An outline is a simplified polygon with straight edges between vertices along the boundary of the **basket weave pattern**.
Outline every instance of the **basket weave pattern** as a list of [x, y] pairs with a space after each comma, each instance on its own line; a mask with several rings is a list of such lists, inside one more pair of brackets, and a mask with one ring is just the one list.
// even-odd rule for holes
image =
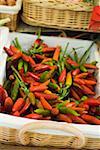
[[69, 4], [70, 3], [66, 0], [43, 0], [45, 1], [39, 0], [24, 0], [23, 3], [23, 13], [22, 17], [23, 21], [30, 25], [37, 26], [51, 27], [56, 28], [64, 28], [62, 29], [71, 28], [80, 29], [84, 29], [84, 30], [88, 28], [89, 20], [90, 22], [92, 8], [93, 6], [89, 4], [85, 3], [82, 2], [78, 4], [78, 3], [73, 4], [75, 3]]
[[[74, 137], [69, 137], [65, 136], [53, 135], [52, 136], [47, 134], [42, 134], [36, 133], [26, 132], [24, 136], [25, 142], [28, 143], [28, 146], [51, 146], [59, 148], [73, 148], [74, 146], [74, 145], [76, 138]], [[0, 141], [3, 143], [7, 144], [11, 144], [18, 145], [22, 143], [20, 141], [18, 135], [19, 130], [5, 127], [0, 127]], [[86, 138], [86, 145], [82, 148], [87, 149], [92, 149], [96, 150], [100, 148], [100, 139], [96, 138]], [[29, 142], [28, 140], [29, 138]]]
[[10, 22], [5, 25], [10, 28], [11, 31], [15, 31], [17, 26], [17, 14], [12, 14], [0, 13], [0, 19], [9, 18], [10, 18], [11, 21]]

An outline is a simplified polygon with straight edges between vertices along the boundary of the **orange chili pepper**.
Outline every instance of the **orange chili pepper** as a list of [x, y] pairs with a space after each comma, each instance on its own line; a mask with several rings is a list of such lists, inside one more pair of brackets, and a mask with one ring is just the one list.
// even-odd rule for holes
[[60, 53], [60, 47], [57, 47], [55, 51], [53, 56], [53, 60], [58, 61]]
[[45, 109], [52, 110], [52, 106], [46, 101], [44, 97], [40, 97], [40, 102], [41, 100], [42, 105]]
[[58, 120], [63, 121], [70, 123], [72, 123], [72, 119], [67, 115], [61, 114], [60, 113], [57, 117]]
[[98, 68], [94, 65], [90, 64], [84, 64], [84, 67], [91, 69], [96, 69]]
[[25, 104], [25, 100], [22, 98], [18, 98], [16, 102], [14, 104], [12, 110], [12, 112], [20, 111]]

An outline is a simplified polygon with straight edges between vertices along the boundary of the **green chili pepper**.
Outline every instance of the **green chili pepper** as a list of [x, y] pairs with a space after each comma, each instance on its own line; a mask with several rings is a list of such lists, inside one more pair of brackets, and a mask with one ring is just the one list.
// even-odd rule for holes
[[92, 42], [92, 43], [82, 56], [80, 59], [80, 61], [79, 61], [81, 65], [85, 63], [86, 63], [86, 62], [90, 55], [90, 50], [92, 46], [93, 46], [95, 42]]
[[15, 80], [14, 83], [14, 85], [11, 91], [11, 98], [15, 101], [18, 95], [19, 88], [19, 84], [18, 80]]
[[70, 108], [64, 107], [60, 107], [59, 109], [61, 113], [67, 114], [68, 113], [72, 114], [76, 116], [80, 116], [80, 114], [79, 114], [74, 110]]
[[29, 98], [32, 105], [34, 106], [36, 103], [35, 97], [33, 93], [31, 91], [28, 95]]
[[18, 63], [18, 70], [21, 70], [23, 66], [24, 62], [21, 58]]
[[82, 96], [81, 101], [85, 101], [88, 97], [86, 96]]
[[100, 119], [100, 116], [96, 116], [96, 118]]
[[57, 108], [59, 109], [64, 106], [66, 106], [64, 105], [68, 102], [70, 102], [70, 100], [65, 100], [65, 101], [59, 104], [57, 104]]
[[45, 110], [41, 108], [37, 109], [34, 111], [34, 112], [38, 114], [40, 114], [44, 116], [49, 116], [50, 114], [50, 110]]
[[54, 89], [57, 89], [58, 87], [59, 86], [55, 83], [50, 82], [49, 84], [49, 88], [50, 87]]
[[24, 72], [26, 73], [28, 70], [28, 63], [26, 62], [24, 62]]
[[48, 75], [48, 71], [46, 71], [42, 73], [40, 77], [40, 82], [45, 82], [46, 81], [45, 77]]
[[88, 72], [88, 71], [85, 67], [81, 65], [80, 68], [81, 71], [84, 72]]
[[90, 64], [95, 65], [99, 62], [95, 61], [94, 61]]

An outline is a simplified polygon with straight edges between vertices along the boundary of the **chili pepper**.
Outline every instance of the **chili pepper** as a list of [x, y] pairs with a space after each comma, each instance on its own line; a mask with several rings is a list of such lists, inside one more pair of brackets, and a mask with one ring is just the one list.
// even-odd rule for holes
[[85, 63], [89, 57], [91, 48], [93, 45], [94, 43], [94, 41], [84, 53], [80, 59], [79, 63], [81, 64], [81, 65]]
[[42, 106], [45, 108], [43, 109], [52, 110], [52, 106], [46, 101], [44, 97], [40, 97], [40, 102], [41, 100]]
[[75, 76], [79, 74], [80, 73], [80, 69], [78, 68], [72, 71], [72, 75]]
[[22, 54], [22, 59], [27, 62], [29, 62], [29, 56], [28, 56], [24, 54]]
[[37, 98], [40, 98], [41, 96], [45, 98], [47, 100], [53, 100], [58, 98], [58, 96], [57, 95], [53, 93], [52, 94], [48, 94], [36, 92], [34, 93]]
[[86, 94], [95, 95], [95, 92], [94, 92], [90, 89], [84, 85], [81, 85], [83, 89], [83, 92]]
[[44, 60], [45, 58], [45, 56], [39, 54], [35, 54], [35, 57], [40, 60]]
[[41, 84], [40, 82], [35, 81], [33, 82], [32, 83], [33, 86], [37, 86]]
[[21, 109], [25, 104], [25, 100], [22, 98], [18, 98], [16, 102], [14, 104], [12, 110], [12, 112], [20, 111]]
[[44, 47], [43, 49], [42, 47], [42, 52], [45, 52], [43, 53], [47, 52], [51, 52], [55, 51], [56, 48], [54, 47]]
[[60, 47], [57, 47], [55, 51], [53, 56], [53, 60], [58, 61], [60, 53]]
[[34, 80], [39, 81], [40, 78], [36, 75], [33, 73], [28, 71], [27, 74], [27, 76], [29, 76], [33, 77]]
[[31, 113], [33, 114], [29, 114], [23, 117], [26, 117], [24, 118], [36, 119], [41, 119], [42, 117], [43, 116], [35, 113]]
[[14, 85], [11, 91], [11, 97], [13, 100], [14, 101], [15, 101], [18, 95], [19, 85], [19, 84], [18, 80], [15, 80], [14, 83]]
[[86, 96], [82, 96], [81, 99], [81, 101], [84, 101], [88, 99], [88, 97]]
[[43, 83], [41, 83], [41, 85], [48, 86], [50, 82], [50, 80], [48, 80]]
[[64, 105], [67, 107], [72, 107], [76, 106], [76, 103], [74, 102], [69, 102]]
[[49, 90], [45, 90], [44, 93], [47, 94], [51, 94], [53, 93]]
[[44, 65], [40, 64], [42, 65], [37, 67], [33, 70], [35, 71], [39, 71], [44, 72], [42, 71], [50, 70], [51, 69], [49, 65]]
[[59, 109], [57, 108], [52, 108], [51, 113], [53, 116], [57, 116], [59, 113]]
[[75, 67], [78, 67], [80, 65], [74, 61], [70, 58], [67, 58], [67, 63]]
[[75, 49], [76, 48], [73, 48], [74, 54], [74, 61], [78, 63], [79, 60], [78, 55]]
[[72, 98], [73, 96], [76, 100], [80, 100], [80, 98], [78, 94], [77, 95], [76, 91], [71, 88], [71, 92]]
[[93, 116], [85, 114], [84, 114], [81, 116], [82, 118], [83, 119], [87, 122], [93, 124], [100, 125], [100, 120]]
[[66, 77], [66, 69], [65, 67], [63, 71], [62, 69], [62, 71], [58, 79], [58, 80], [60, 84], [64, 84]]
[[17, 53], [12, 56], [7, 58], [7, 61], [13, 61], [19, 59], [22, 55], [22, 53], [20, 52], [18, 53]]
[[52, 60], [52, 58], [44, 57], [44, 58], [41, 63], [41, 64], [45, 64], [47, 62], [51, 62]]
[[18, 111], [15, 112], [11, 115], [19, 117], [20, 116], [20, 112]]
[[82, 72], [88, 72], [88, 70], [82, 65], [81, 64], [80, 69]]
[[85, 84], [85, 81], [81, 80], [83, 79], [78, 78], [74, 78], [74, 82], [80, 85]]
[[36, 103], [35, 97], [33, 93], [31, 92], [29, 92], [28, 97], [32, 105], [34, 106]]
[[30, 102], [29, 96], [28, 99], [27, 97], [24, 105], [20, 111], [20, 113], [19, 111], [20, 115], [24, 113], [30, 106], [31, 103]]
[[100, 105], [100, 101], [94, 98], [89, 98], [85, 100], [84, 103], [84, 104], [88, 104], [90, 106], [99, 106]]
[[69, 113], [75, 115], [76, 116], [80, 116], [80, 114], [79, 114], [74, 110], [70, 108], [64, 107], [60, 107], [59, 110], [61, 113], [66, 114], [68, 113], [69, 115]]
[[94, 61], [90, 64], [95, 65], [99, 62], [95, 61]]
[[68, 72], [66, 78], [66, 86], [69, 87], [72, 85], [72, 77], [71, 72]]
[[22, 59], [20, 59], [18, 65], [18, 70], [21, 70], [23, 66], [24, 63]]
[[0, 103], [2, 104], [4, 101], [8, 96], [8, 94], [6, 90], [0, 85]]
[[95, 81], [90, 80], [86, 79], [88, 80], [84, 79], [82, 80], [86, 83], [84, 84], [91, 85], [96, 85], [97, 82]]
[[33, 67], [35, 64], [35, 62], [32, 58], [32, 57], [29, 56], [29, 64]]
[[94, 65], [90, 64], [84, 64], [84, 68], [85, 67], [89, 69], [96, 69], [98, 68]]
[[17, 53], [21, 53], [21, 51], [17, 48], [15, 46], [11, 45], [10, 47], [11, 51], [15, 54]]
[[50, 82], [49, 85], [49, 87], [54, 89], [58, 89], [58, 85], [55, 83]]
[[39, 101], [37, 101], [36, 104], [37, 108], [42, 108], [43, 109], [42, 103]]
[[41, 108], [40, 109], [36, 109], [34, 112], [40, 115], [47, 116], [51, 115], [50, 114], [50, 110], [46, 110]]
[[68, 114], [68, 115], [72, 120], [72, 122], [77, 123], [83, 124], [87, 124], [86, 121], [85, 121], [81, 118], [77, 116], [71, 115], [73, 114]]
[[78, 107], [74, 107], [73, 105], [72, 109], [82, 114], [85, 110], [85, 108]]
[[81, 73], [75, 76], [75, 78], [85, 78], [89, 75], [88, 72], [86, 73]]
[[51, 78], [52, 78], [52, 77], [54, 73], [55, 69], [51, 69], [53, 70], [43, 72], [40, 77], [40, 82], [44, 82]]
[[57, 117], [58, 120], [63, 121], [70, 123], [72, 123], [72, 122], [71, 118], [66, 115], [62, 114], [59, 114]]
[[13, 105], [13, 100], [9, 97], [8, 96], [5, 100], [4, 105], [4, 107], [7, 112], [11, 112]]
[[19, 88], [20, 95], [23, 99], [25, 96], [25, 94], [21, 88]]
[[3, 48], [8, 55], [9, 56], [13, 56], [14, 54], [11, 50], [11, 49], [5, 47]]
[[28, 70], [28, 63], [26, 62], [24, 62], [24, 72], [26, 73]]
[[36, 39], [33, 45], [34, 45], [34, 48], [36, 48], [40, 46], [42, 44], [43, 40], [39, 38], [37, 39]]
[[32, 86], [29, 88], [31, 92], [41, 92], [45, 91], [48, 87], [44, 85], [41, 85], [41, 84], [37, 86], [30, 85]]

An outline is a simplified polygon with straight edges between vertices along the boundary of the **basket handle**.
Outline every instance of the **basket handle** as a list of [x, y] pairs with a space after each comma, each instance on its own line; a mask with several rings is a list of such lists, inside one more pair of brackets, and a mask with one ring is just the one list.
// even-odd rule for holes
[[[27, 138], [25, 133], [28, 132], [26, 131], [33, 132], [33, 130], [40, 129], [49, 129], [63, 131], [67, 133], [69, 132], [70, 133], [74, 134], [77, 138], [77, 140], [75, 140], [75, 143], [73, 147], [74, 148], [80, 149], [81, 148], [85, 145], [86, 139], [85, 141], [85, 137], [82, 132], [78, 129], [69, 124], [70, 123], [62, 124], [57, 122], [47, 121], [36, 121], [38, 122], [29, 123], [23, 126], [20, 130], [18, 136], [20, 141], [22, 145], [28, 145], [30, 142], [30, 140], [28, 136]], [[42, 142], [42, 143], [47, 141], [45, 141], [45, 140], [43, 141]], [[46, 140], [49, 140], [48, 137]]]

